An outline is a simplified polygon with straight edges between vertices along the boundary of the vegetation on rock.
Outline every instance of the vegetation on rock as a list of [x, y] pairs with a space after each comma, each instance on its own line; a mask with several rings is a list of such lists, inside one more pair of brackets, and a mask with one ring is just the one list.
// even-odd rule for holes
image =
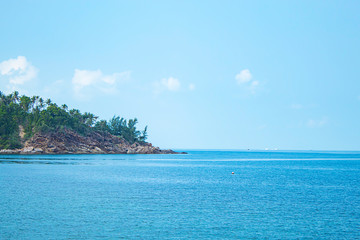
[[116, 115], [108, 121], [104, 120], [98, 120], [98, 117], [91, 113], [86, 112], [82, 113], [77, 109], [68, 110], [67, 105], [58, 106], [49, 99], [45, 100], [38, 96], [29, 97], [24, 95], [20, 96], [17, 91], [5, 96], [0, 90], [0, 149], [17, 149], [22, 147], [22, 143], [32, 137], [36, 133], [49, 133], [61, 131], [68, 129], [82, 135], [88, 135], [94, 132], [107, 133], [120, 137], [131, 144], [136, 143], [144, 143], [147, 138], [147, 126], [143, 131], [139, 131], [136, 127], [138, 122], [136, 118], [127, 120]]

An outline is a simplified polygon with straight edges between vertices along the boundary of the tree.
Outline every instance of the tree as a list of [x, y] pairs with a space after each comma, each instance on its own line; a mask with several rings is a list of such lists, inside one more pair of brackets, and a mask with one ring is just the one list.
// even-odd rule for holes
[[123, 119], [125, 118], [121, 118], [118, 116], [113, 116], [113, 117], [109, 122], [110, 133], [117, 136], [122, 136], [123, 134], [124, 129], [126, 126], [126, 120]]
[[64, 104], [61, 106], [64, 111], [67, 111], [68, 107], [66, 104]]
[[44, 100], [41, 98], [39, 98], [39, 104], [40, 112], [44, 107]]
[[91, 127], [95, 124], [96, 120], [98, 117], [91, 113], [87, 112], [86, 111], [83, 115], [83, 119], [85, 124], [90, 127]]
[[114, 135], [122, 138], [130, 143], [139, 142], [144, 142], [147, 138], [147, 125], [143, 131], [137, 130], [136, 126], [138, 122], [137, 118], [127, 120], [119, 116], [115, 116], [108, 121], [104, 120], [97, 121], [98, 117], [91, 113], [87, 112], [83, 114], [77, 109], [71, 109], [69, 112], [66, 103], [60, 107], [49, 99], [44, 102], [43, 98], [36, 96], [29, 97], [24, 95], [20, 96], [18, 92], [6, 95], [0, 91], [0, 148], [14, 148], [21, 147], [21, 142], [19, 136], [19, 125], [23, 126], [26, 134], [24, 138], [29, 138], [35, 133], [39, 131], [45, 132], [56, 131], [63, 129], [70, 129], [78, 133], [83, 134], [93, 131], [97, 131], [108, 132]]
[[32, 96], [30, 100], [30, 106], [31, 110], [34, 110], [36, 104], [36, 100], [37, 100], [36, 96]]
[[51, 105], [52, 102], [51, 99], [47, 99], [46, 102], [47, 106]]
[[14, 91], [14, 92], [12, 96], [14, 104], [15, 102], [16, 104], [19, 100], [19, 92], [18, 91]]
[[95, 130], [103, 132], [110, 132], [110, 126], [109, 128], [108, 124], [106, 120], [101, 120], [97, 122], [96, 123], [94, 127]]
[[129, 119], [127, 126], [124, 129], [123, 127], [123, 132], [122, 136], [128, 141], [131, 143], [132, 143], [136, 142], [139, 138], [140, 134], [140, 131], [136, 130], [136, 125], [138, 122], [137, 118], [133, 118], [135, 119]]
[[30, 108], [31, 100], [30, 98], [24, 95], [20, 97], [20, 106], [25, 112], [29, 112]]
[[145, 142], [147, 138], [148, 134], [147, 133], [147, 127], [146, 125], [144, 129], [141, 133], [141, 137], [140, 135], [139, 140], [141, 142]]

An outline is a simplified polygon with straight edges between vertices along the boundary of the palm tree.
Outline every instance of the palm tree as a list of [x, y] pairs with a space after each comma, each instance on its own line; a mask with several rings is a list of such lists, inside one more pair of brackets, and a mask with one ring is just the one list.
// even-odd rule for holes
[[92, 127], [96, 121], [96, 120], [98, 117], [91, 113], [87, 112], [85, 112], [83, 116], [84, 122], [87, 126]]
[[30, 98], [24, 95], [20, 97], [20, 106], [25, 112], [29, 112], [31, 100]]
[[128, 124], [123, 135], [125, 139], [129, 141], [131, 143], [133, 143], [138, 140], [139, 134], [140, 136], [140, 131], [136, 130], [136, 125], [138, 122], [137, 118], [133, 118], [135, 119], [129, 119]]
[[3, 102], [7, 105], [9, 105], [12, 101], [13, 103], [13, 94], [8, 94], [10, 95], [5, 96], [7, 95], [4, 95]]
[[113, 117], [109, 122], [110, 133], [117, 136], [121, 136], [125, 133], [124, 132], [127, 127], [127, 121], [123, 118], [118, 117], [120, 116], [113, 116]]
[[39, 107], [41, 111], [44, 107], [44, 101], [40, 96], [39, 101]]
[[68, 110], [68, 106], [65, 104], [64, 104], [61, 106], [64, 111], [67, 111]]
[[75, 120], [75, 124], [78, 126], [84, 123], [83, 121], [83, 117], [79, 110], [77, 109], [71, 109], [69, 112], [69, 113], [72, 118], [73, 119]]
[[4, 93], [0, 91], [0, 98], [1, 102], [4, 102], [4, 98], [7, 96], [3, 94]]
[[108, 124], [106, 120], [101, 120], [97, 122], [96, 123], [94, 127], [95, 129], [96, 130], [104, 132], [109, 132], [109, 128]]
[[47, 99], [46, 102], [47, 106], [51, 105], [52, 102], [51, 99]]
[[146, 141], [148, 135], [147, 132], [147, 127], [149, 126], [146, 126], [142, 132], [140, 138], [139, 136], [139, 141], [144, 142]]
[[12, 100], [15, 104], [16, 103], [19, 101], [19, 92], [18, 91], [14, 91], [14, 93], [12, 95]]
[[30, 100], [30, 108], [33, 110], [35, 107], [36, 100], [36, 96], [32, 96]]

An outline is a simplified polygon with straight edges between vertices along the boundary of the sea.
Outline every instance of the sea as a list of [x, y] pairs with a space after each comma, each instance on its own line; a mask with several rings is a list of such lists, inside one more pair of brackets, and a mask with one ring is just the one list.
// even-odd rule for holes
[[176, 155], [35, 155], [31, 156], [0, 155], [0, 239], [214, 239], [360, 239], [360, 152], [322, 151], [289, 151], [181, 150], [189, 153]]

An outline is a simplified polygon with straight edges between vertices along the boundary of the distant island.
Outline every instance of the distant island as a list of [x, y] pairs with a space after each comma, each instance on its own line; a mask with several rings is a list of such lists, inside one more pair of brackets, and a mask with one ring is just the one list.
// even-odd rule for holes
[[77, 109], [68, 110], [67, 104], [59, 106], [49, 99], [45, 100], [38, 96], [29, 97], [24, 95], [20, 96], [17, 91], [5, 96], [0, 90], [0, 154], [173, 154], [178, 153], [171, 150], [162, 150], [147, 142], [147, 126], [141, 131], [136, 128], [138, 122], [136, 118], [127, 120], [116, 115], [108, 121], [104, 120], [98, 120], [98, 117], [93, 114], [88, 112], [82, 113]]

